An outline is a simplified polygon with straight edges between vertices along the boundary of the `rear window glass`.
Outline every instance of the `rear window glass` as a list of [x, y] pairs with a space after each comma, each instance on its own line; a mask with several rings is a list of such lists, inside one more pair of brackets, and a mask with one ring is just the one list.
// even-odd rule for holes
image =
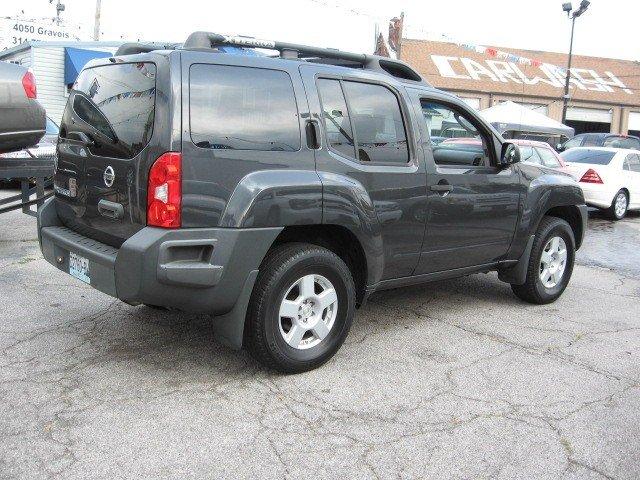
[[[152, 135], [155, 111], [156, 69], [154, 63], [144, 63], [129, 63], [103, 66], [85, 69], [78, 77], [72, 89], [73, 109], [77, 116], [89, 126], [88, 133], [92, 138], [96, 136], [106, 141], [100, 142], [103, 155], [124, 158], [133, 158], [147, 145]], [[67, 133], [74, 130], [68, 125], [63, 125]]]
[[192, 66], [190, 73], [190, 125], [192, 141], [201, 148], [220, 149], [276, 151], [298, 151], [301, 145], [298, 113], [292, 83], [288, 74], [282, 71], [244, 67], [200, 64]]
[[561, 157], [564, 161], [572, 163], [584, 163], [591, 164], [608, 165], [615, 155], [615, 152], [595, 150], [569, 150], [561, 154]]

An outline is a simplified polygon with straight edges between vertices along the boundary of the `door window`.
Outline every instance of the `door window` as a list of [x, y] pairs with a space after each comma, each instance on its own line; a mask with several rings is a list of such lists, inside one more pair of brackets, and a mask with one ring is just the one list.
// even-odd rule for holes
[[635, 172], [640, 172], [640, 155], [636, 154], [632, 154], [627, 157], [627, 161], [629, 170]]
[[640, 143], [637, 139], [629, 137], [609, 137], [604, 141], [604, 146], [608, 147], [630, 149], [637, 149], [640, 147]]
[[583, 137], [574, 137], [566, 142], [564, 145], [564, 150], [568, 149], [581, 146], [583, 139]]
[[320, 96], [328, 144], [331, 149], [344, 156], [356, 159], [364, 163], [406, 164], [409, 160], [409, 154], [406, 131], [397, 97], [387, 88], [380, 85], [329, 79], [319, 79], [317, 85]]
[[485, 137], [476, 128], [471, 120], [463, 113], [441, 104], [428, 100], [421, 100], [422, 112], [430, 138], [434, 160], [437, 165], [444, 166], [490, 166], [489, 143]]
[[542, 161], [536, 150], [530, 146], [520, 146], [521, 161], [541, 165]]
[[322, 102], [322, 111], [326, 126], [326, 130], [327, 140], [329, 147], [345, 157], [356, 158], [356, 154], [350, 119], [348, 110], [340, 82], [340, 80], [318, 79], [318, 88]]
[[541, 159], [543, 164], [548, 167], [554, 168], [558, 168], [561, 166], [559, 161], [554, 153], [550, 149], [541, 147], [536, 147], [535, 149], [539, 155]]
[[348, 81], [344, 85], [354, 126], [358, 158], [361, 162], [388, 163], [395, 163], [406, 164], [409, 159], [406, 131], [397, 97], [387, 88], [380, 85]]

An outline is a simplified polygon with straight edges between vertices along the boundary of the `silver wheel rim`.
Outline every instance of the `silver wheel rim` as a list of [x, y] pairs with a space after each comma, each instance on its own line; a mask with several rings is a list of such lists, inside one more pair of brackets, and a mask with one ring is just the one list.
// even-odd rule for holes
[[565, 241], [560, 237], [557, 236], [550, 239], [545, 246], [542, 252], [539, 269], [539, 276], [543, 285], [548, 288], [555, 288], [561, 281], [566, 268], [567, 258], [567, 249]]
[[620, 218], [620, 217], [624, 216], [625, 213], [627, 208], [627, 199], [625, 194], [623, 193], [619, 193], [616, 197], [614, 207], [616, 216]]
[[279, 330], [285, 342], [293, 348], [301, 350], [307, 349], [317, 346], [326, 338], [333, 326], [337, 317], [338, 303], [337, 293], [331, 282], [323, 276], [315, 274], [309, 274], [297, 280], [287, 290], [279, 307]]

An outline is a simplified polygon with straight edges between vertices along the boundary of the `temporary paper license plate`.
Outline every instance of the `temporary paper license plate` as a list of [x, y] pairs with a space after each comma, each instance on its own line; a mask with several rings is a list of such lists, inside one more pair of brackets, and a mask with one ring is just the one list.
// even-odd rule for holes
[[72, 252], [69, 252], [69, 274], [78, 279], [84, 282], [89, 284], [90, 282], [89, 260], [83, 257]]

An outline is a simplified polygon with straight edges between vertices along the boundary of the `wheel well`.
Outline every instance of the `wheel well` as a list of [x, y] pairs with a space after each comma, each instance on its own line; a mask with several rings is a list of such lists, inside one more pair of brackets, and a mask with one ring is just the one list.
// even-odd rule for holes
[[336, 225], [307, 225], [303, 226], [286, 226], [274, 242], [271, 248], [290, 242], [304, 242], [322, 246], [334, 252], [346, 263], [352, 273], [356, 289], [356, 300], [358, 307], [362, 302], [366, 291], [367, 263], [364, 251], [359, 240], [351, 231], [344, 227]]
[[583, 227], [581, 215], [579, 209], [575, 206], [569, 205], [571, 206], [558, 206], [550, 209], [544, 214], [547, 216], [551, 216], [563, 219], [571, 226], [576, 243], [576, 249], [581, 246], [581, 240], [583, 237]]

